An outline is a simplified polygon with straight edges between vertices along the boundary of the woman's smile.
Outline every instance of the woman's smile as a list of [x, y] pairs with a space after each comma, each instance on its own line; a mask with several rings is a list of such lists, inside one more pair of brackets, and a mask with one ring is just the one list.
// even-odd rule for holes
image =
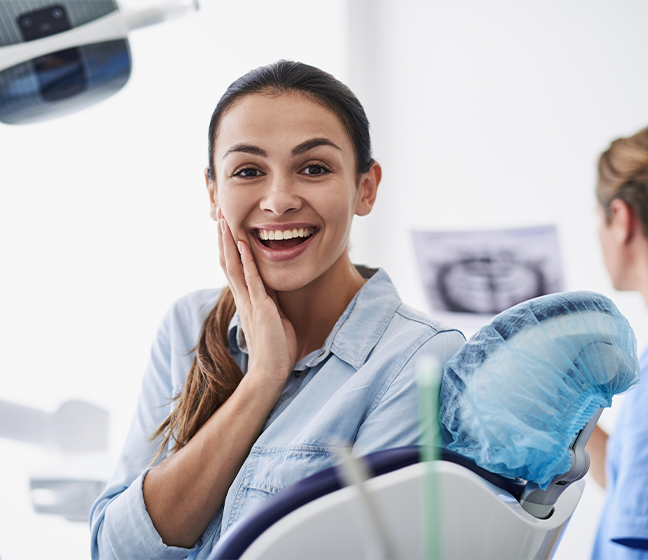
[[303, 254], [313, 240], [314, 236], [318, 233], [319, 229], [312, 226], [305, 226], [301, 224], [283, 224], [272, 226], [272, 225], [255, 228], [250, 236], [256, 247], [264, 257], [272, 261], [282, 261], [295, 258]]

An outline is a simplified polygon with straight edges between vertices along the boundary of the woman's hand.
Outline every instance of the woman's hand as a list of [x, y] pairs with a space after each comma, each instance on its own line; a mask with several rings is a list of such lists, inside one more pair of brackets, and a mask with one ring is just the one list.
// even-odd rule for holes
[[219, 230], [218, 239], [221, 265], [233, 294], [244, 331], [249, 354], [248, 372], [265, 380], [275, 389], [281, 391], [295, 364], [297, 351], [296, 336], [292, 325], [282, 312], [274, 291], [265, 286], [260, 276], [248, 244], [242, 240], [236, 243], [222, 212], [218, 209]]
[[249, 354], [248, 372], [233, 393], [211, 416], [186, 445], [151, 469], [144, 478], [143, 491], [145, 506], [154, 526], [166, 545], [189, 548], [194, 545], [224, 501], [231, 485], [263, 428], [265, 421], [279, 397], [296, 361], [297, 347], [294, 329], [278, 306], [276, 295], [265, 287], [260, 277], [248, 244], [242, 241], [237, 245], [222, 214], [218, 209], [220, 262], [233, 294], [246, 338]]

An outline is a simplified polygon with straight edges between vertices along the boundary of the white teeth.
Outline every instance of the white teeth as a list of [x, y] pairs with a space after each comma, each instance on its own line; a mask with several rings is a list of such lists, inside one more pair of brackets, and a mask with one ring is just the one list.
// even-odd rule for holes
[[304, 238], [310, 237], [313, 233], [313, 228], [295, 228], [291, 230], [257, 230], [258, 237], [263, 240], [279, 240], [290, 239], [299, 237]]

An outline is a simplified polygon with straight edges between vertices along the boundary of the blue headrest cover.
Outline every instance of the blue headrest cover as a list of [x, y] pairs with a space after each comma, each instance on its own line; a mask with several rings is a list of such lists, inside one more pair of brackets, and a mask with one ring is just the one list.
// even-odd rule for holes
[[472, 458], [480, 467], [504, 476], [532, 481], [545, 489], [554, 477], [567, 471], [571, 462], [569, 448], [575, 438], [599, 407], [610, 407], [613, 396], [628, 390], [639, 382], [639, 371], [634, 334], [628, 322], [609, 298], [593, 292], [580, 291], [548, 295], [521, 303], [501, 313], [479, 331], [446, 363], [442, 377], [440, 399], [440, 420], [444, 444], [451, 450]]

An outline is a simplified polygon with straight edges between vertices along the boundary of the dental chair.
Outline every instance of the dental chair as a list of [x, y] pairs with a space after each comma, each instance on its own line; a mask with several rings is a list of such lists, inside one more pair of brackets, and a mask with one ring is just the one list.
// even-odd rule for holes
[[[426, 463], [419, 462], [419, 448], [414, 446], [394, 449], [369, 455], [363, 459], [374, 476], [364, 483], [390, 532], [387, 546], [369, 540], [360, 494], [354, 486], [343, 487], [344, 483], [338, 468], [333, 467], [303, 480], [271, 497], [261, 508], [230, 529], [216, 546], [208, 560], [240, 559], [274, 559], [278, 560], [387, 558], [410, 559], [423, 558], [421, 549], [423, 522], [420, 502], [427, 473]], [[522, 481], [510, 479], [485, 471], [463, 456], [444, 449], [441, 459], [431, 463], [441, 489], [443, 559], [532, 559], [550, 558], [581, 496], [585, 482], [581, 480], [567, 487], [554, 505], [549, 519], [538, 519], [523, 509], [519, 502], [526, 487]], [[372, 536], [384, 539], [385, 535]], [[392, 553], [381, 554], [386, 549]]]
[[240, 521], [224, 534], [208, 559], [295, 559], [423, 558], [423, 531], [430, 530], [423, 502], [429, 480], [435, 480], [439, 491], [441, 558], [452, 559], [551, 559], [583, 491], [590, 458], [584, 449], [604, 406], [610, 406], [613, 394], [623, 393], [638, 383], [636, 344], [632, 330], [611, 301], [590, 291], [541, 297], [502, 313], [480, 331], [445, 365], [440, 393], [440, 420], [444, 446], [435, 460], [422, 463], [420, 447], [407, 447], [375, 453], [355, 461], [368, 473], [351, 485], [343, 464], [311, 476], [277, 493], [255, 512]]

